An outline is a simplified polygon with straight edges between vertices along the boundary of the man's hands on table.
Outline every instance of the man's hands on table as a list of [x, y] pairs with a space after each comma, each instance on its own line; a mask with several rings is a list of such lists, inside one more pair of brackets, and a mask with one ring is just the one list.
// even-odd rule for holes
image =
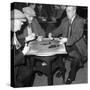
[[60, 37], [60, 44], [68, 43], [67, 42], [67, 38], [63, 37]]
[[37, 41], [42, 41], [43, 40], [43, 36], [38, 36]]
[[53, 37], [52, 33], [50, 33], [49, 32], [48, 37], [50, 40], [55, 40], [60, 41], [60, 44], [62, 44], [66, 43], [68, 39], [66, 37], [54, 38]]

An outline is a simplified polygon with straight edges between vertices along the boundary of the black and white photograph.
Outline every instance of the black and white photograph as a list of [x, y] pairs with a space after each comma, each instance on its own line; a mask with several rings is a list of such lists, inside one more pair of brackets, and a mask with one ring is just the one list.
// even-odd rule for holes
[[10, 13], [11, 15], [10, 20], [11, 24], [10, 35], [10, 51], [11, 51], [10, 76], [11, 81], [10, 82], [10, 86], [16, 88], [28, 87], [47, 86], [66, 85], [83, 84], [87, 84], [88, 82], [88, 6], [71, 5], [57, 4], [34, 3], [26, 2], [13, 2], [11, 3], [10, 4]]

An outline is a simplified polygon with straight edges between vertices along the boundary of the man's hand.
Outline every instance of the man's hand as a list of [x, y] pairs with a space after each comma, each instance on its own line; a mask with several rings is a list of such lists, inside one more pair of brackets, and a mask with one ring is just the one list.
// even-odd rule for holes
[[30, 48], [26, 43], [22, 51], [22, 52], [25, 56], [27, 52], [28, 52]]
[[43, 40], [43, 36], [38, 36], [37, 40], [40, 41], [42, 41]]
[[66, 43], [68, 39], [63, 37], [61, 37], [60, 40], [60, 44], [62, 44]]

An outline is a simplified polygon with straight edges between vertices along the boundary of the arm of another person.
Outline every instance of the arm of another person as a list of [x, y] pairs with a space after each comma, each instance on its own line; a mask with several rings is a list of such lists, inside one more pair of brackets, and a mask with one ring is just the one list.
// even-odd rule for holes
[[20, 39], [25, 39], [28, 35], [27, 26], [26, 26], [23, 32], [17, 36], [19, 40]]
[[32, 29], [33, 31], [36, 35], [45, 37], [45, 32], [37, 20], [38, 19], [34, 19], [32, 22]]
[[54, 32], [51, 32], [53, 37], [58, 37], [58, 36], [63, 34], [64, 28], [65, 25], [64, 25], [66, 21], [66, 19], [65, 17], [62, 21], [62, 22], [59, 27], [54, 30], [52, 31]]

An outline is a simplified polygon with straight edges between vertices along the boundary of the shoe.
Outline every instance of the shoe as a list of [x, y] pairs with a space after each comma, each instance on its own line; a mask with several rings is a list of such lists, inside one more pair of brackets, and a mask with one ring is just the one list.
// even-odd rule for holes
[[66, 84], [71, 84], [72, 82], [72, 81], [69, 77], [66, 82]]
[[80, 63], [80, 68], [84, 68], [84, 64], [82, 63]]
[[83, 58], [80, 62], [80, 68], [84, 68], [84, 65], [87, 61], [87, 57], [83, 57]]
[[63, 81], [64, 84], [65, 82], [65, 78], [66, 68], [65, 71], [60, 72], [60, 70], [56, 75], [57, 79], [58, 78], [62, 77]]
[[84, 64], [83, 61], [80, 61], [80, 65], [79, 66], [80, 68], [84, 68]]
[[60, 78], [61, 77], [63, 73], [59, 71], [56, 75], [57, 78]]

